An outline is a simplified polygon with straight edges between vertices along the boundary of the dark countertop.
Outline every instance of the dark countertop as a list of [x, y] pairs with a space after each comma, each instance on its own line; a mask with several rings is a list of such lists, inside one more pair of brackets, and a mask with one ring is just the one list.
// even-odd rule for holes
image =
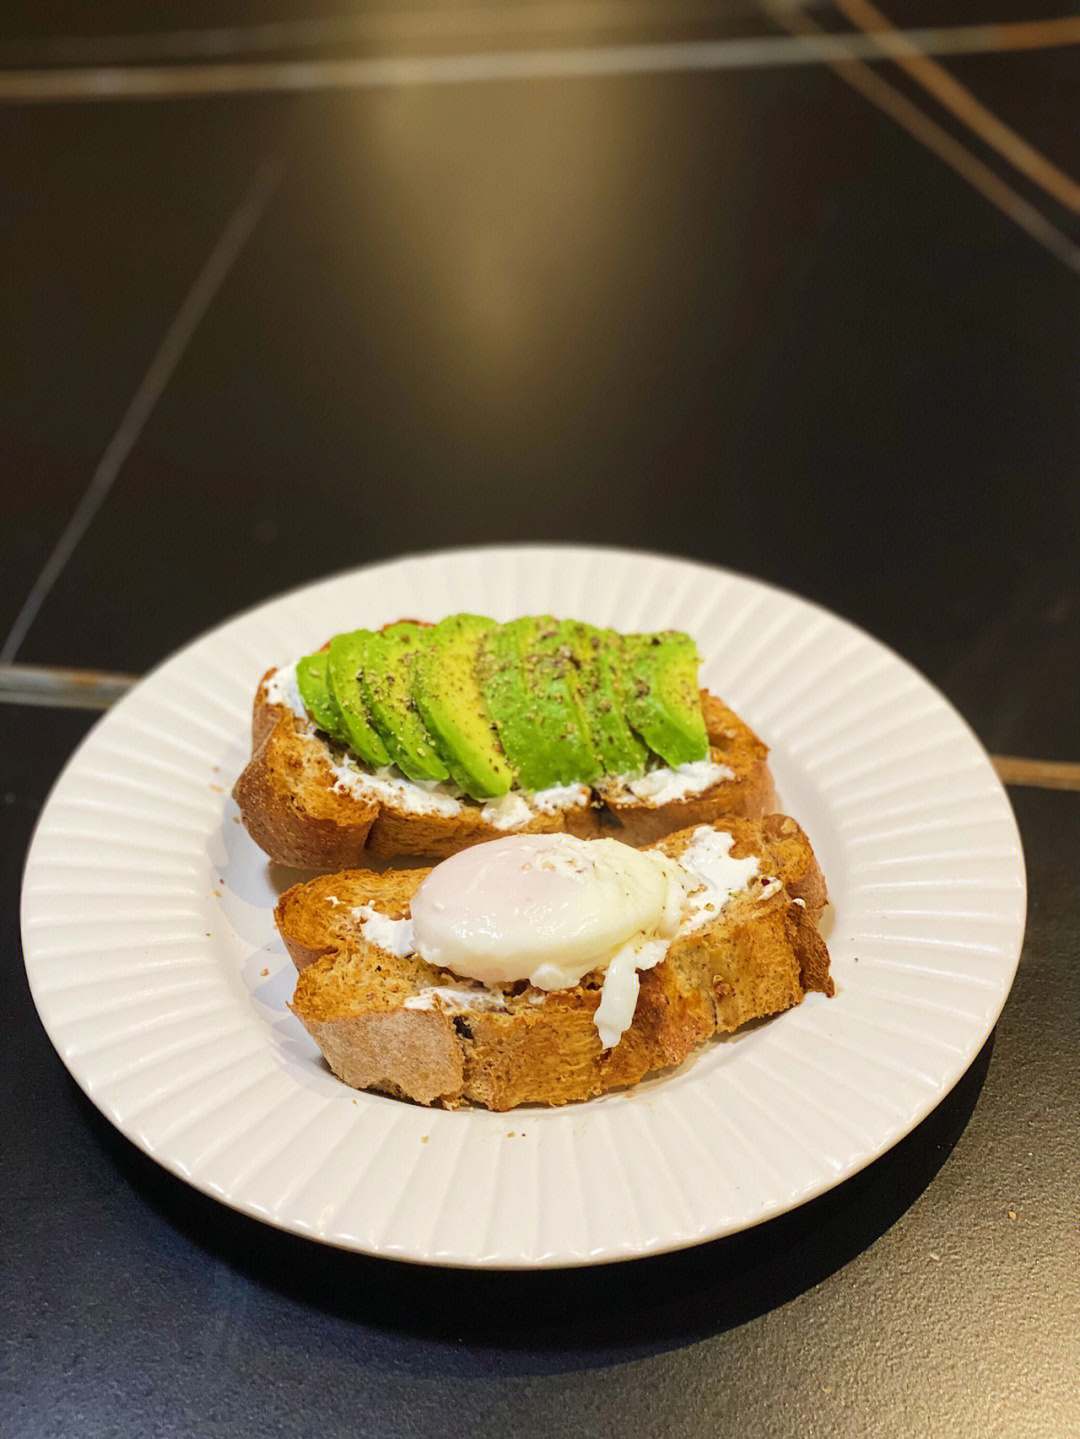
[[[516, 540], [579, 540], [674, 552], [759, 575], [860, 623], [918, 666], [955, 704], [990, 751], [1073, 766], [1061, 789], [1013, 786], [1029, 877], [1028, 931], [1013, 992], [989, 1043], [951, 1095], [893, 1150], [839, 1189], [756, 1230], [672, 1256], [572, 1273], [481, 1275], [344, 1255], [258, 1225], [187, 1189], [125, 1141], [82, 1097], [46, 1038], [30, 1002], [19, 950], [18, 885], [31, 830], [59, 770], [95, 716], [80, 709], [0, 705], [4, 1000], [0, 1184], [5, 1339], [0, 1430], [10, 1436], [336, 1434], [968, 1436], [1080, 1435], [1080, 217], [908, 77], [875, 67], [1057, 235], [1048, 248], [822, 64], [204, 97], [0, 104], [0, 249], [6, 277], [0, 423], [6, 474], [0, 634], [9, 659], [30, 664], [143, 673], [176, 647], [239, 609], [317, 576], [414, 549]], [[1046, 159], [1066, 172], [1078, 153], [1074, 93], [1080, 46], [941, 58], [951, 74]], [[184, 26], [251, 25], [255, 20], [301, 27], [231, 40], [242, 59], [498, 50], [506, 41], [454, 31], [454, 11], [414, 11], [397, 40], [315, 29], [300, 5], [194, 7]], [[715, 7], [717, 19], [634, 25], [605, 8], [607, 29], [585, 29], [583, 2], [562, 29], [513, 43], [558, 47], [779, 34], [753, 5]], [[124, 58], [126, 26], [98, 20], [80, 48], [56, 49], [81, 7], [46, 34], [35, 17], [14, 15], [0, 29], [0, 100], [5, 72], [50, 63], [87, 66]], [[925, 27], [930, 6], [894, 5], [893, 19]], [[425, 39], [414, 16], [442, 14], [448, 37]], [[1002, 3], [984, 18], [1041, 18], [1038, 8]], [[199, 46], [167, 34], [145, 60]], [[941, 25], [970, 20], [965, 6], [933, 10]], [[831, 6], [809, 12], [830, 31], [844, 27]]]

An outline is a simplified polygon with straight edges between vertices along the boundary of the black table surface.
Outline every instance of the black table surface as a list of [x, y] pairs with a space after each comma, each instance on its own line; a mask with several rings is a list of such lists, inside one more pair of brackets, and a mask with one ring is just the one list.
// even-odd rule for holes
[[940, 53], [932, 69], [797, 58], [791, 26], [849, 34], [869, 7], [574, 1], [564, 6], [335, 8], [231, 3], [177, 7], [9, 7], [0, 21], [0, 247], [4, 276], [0, 429], [6, 474], [0, 624], [8, 662], [138, 674], [233, 612], [303, 581], [403, 552], [498, 541], [573, 540], [679, 553], [771, 580], [857, 621], [919, 667], [959, 709], [991, 753], [1033, 761], [1007, 771], [1028, 865], [1030, 916], [1016, 983], [991, 1039], [956, 1089], [911, 1135], [854, 1179], [796, 1212], [737, 1236], [666, 1257], [568, 1272], [470, 1274], [345, 1254], [261, 1226], [196, 1193], [146, 1159], [86, 1102], [52, 1050], [32, 1007], [20, 956], [17, 894], [30, 833], [62, 764], [97, 716], [57, 705], [0, 704], [3, 849], [0, 1432], [7, 1436], [475, 1435], [1054, 1436], [1080, 1435], [1080, 934], [1076, 902], [1080, 844], [1080, 25], [1017, 38], [1044, 6], [982, 5], [976, 35], [969, 5], [892, 0], [888, 18]]

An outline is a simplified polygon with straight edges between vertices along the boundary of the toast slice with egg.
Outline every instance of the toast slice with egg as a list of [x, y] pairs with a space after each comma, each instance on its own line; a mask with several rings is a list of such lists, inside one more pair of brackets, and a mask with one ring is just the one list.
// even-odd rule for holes
[[645, 846], [672, 832], [726, 815], [759, 818], [776, 805], [765, 745], [733, 711], [706, 690], [700, 695], [710, 750], [704, 788], [672, 797], [656, 781], [633, 788], [610, 777], [591, 786], [574, 784], [558, 794], [531, 796], [515, 793], [485, 805], [438, 784], [421, 784], [365, 773], [287, 697], [273, 669], [262, 677], [254, 701], [252, 754], [232, 791], [250, 838], [276, 863], [287, 867], [326, 872], [406, 856], [441, 858], [508, 833], [565, 832], [584, 838], [609, 835], [635, 846]]
[[711, 835], [751, 874], [690, 932], [676, 931], [659, 961], [640, 971], [637, 998], [618, 1040], [604, 1048], [596, 1022], [606, 975], [599, 969], [569, 988], [540, 990], [528, 981], [483, 985], [426, 962], [409, 943], [411, 903], [431, 869], [352, 870], [311, 880], [284, 892], [274, 913], [277, 925], [299, 973], [291, 1008], [316, 1042], [334, 1073], [347, 1084], [426, 1104], [453, 1107], [470, 1103], [501, 1111], [528, 1103], [558, 1105], [636, 1083], [650, 1072], [680, 1063], [705, 1039], [798, 1005], [809, 990], [832, 995], [828, 952], [818, 928], [827, 897], [821, 870], [806, 835], [792, 818], [773, 814], [757, 820], [729, 816], [710, 825], [694, 824], [647, 847], [693, 876], [688, 856]]

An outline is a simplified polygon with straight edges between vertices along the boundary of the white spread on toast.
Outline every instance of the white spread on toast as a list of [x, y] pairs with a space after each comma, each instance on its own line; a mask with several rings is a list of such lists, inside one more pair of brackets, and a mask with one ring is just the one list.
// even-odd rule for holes
[[347, 792], [361, 798], [377, 799], [392, 805], [400, 811], [418, 814], [459, 815], [462, 809], [461, 792], [452, 784], [439, 781], [411, 781], [402, 776], [393, 768], [386, 767], [373, 772], [361, 770], [348, 759], [338, 760], [328, 748], [328, 755], [335, 778], [334, 789], [339, 792]]
[[617, 777], [611, 789], [628, 791], [634, 798], [659, 806], [703, 792], [721, 782], [734, 779], [734, 772], [729, 766], [708, 761], [696, 761], [675, 768], [663, 767], [654, 768], [637, 778]]
[[538, 813], [551, 813], [586, 805], [591, 797], [591, 790], [584, 784], [568, 784], [533, 792], [513, 790], [498, 798], [487, 802], [481, 810], [481, 816], [497, 829], [510, 831], [526, 824]]
[[296, 663], [277, 668], [265, 682], [264, 693], [266, 703], [286, 707], [299, 719], [307, 721], [307, 712], [299, 693], [296, 677]]
[[553, 813], [563, 809], [574, 808], [587, 804], [590, 798], [591, 792], [588, 786], [581, 783], [555, 786], [544, 790], [532, 792], [528, 797], [533, 808], [542, 813]]
[[415, 944], [411, 918], [394, 919], [382, 914], [365, 904], [351, 909], [352, 917], [360, 920], [364, 938], [369, 942], [397, 957], [404, 957], [415, 952]]
[[437, 1000], [442, 1007], [452, 1011], [466, 1009], [505, 1009], [505, 1001], [500, 992], [481, 986], [470, 988], [462, 988], [447, 986], [430, 986], [422, 989], [404, 1001], [403, 1008], [417, 1010], [435, 1008]]
[[533, 811], [521, 791], [511, 791], [484, 804], [480, 816], [498, 830], [510, 830], [527, 823], [532, 817]]
[[513, 790], [484, 804], [480, 816], [498, 830], [511, 831], [525, 825], [538, 813], [552, 813], [585, 805], [590, 801], [591, 791], [583, 784], [569, 784], [533, 792]]
[[[414, 895], [411, 916], [393, 920], [365, 904], [351, 910], [365, 940], [400, 958], [414, 953], [474, 986], [429, 986], [405, 1001], [405, 1008], [430, 1009], [437, 999], [444, 1009], [506, 1007], [497, 985], [527, 980], [539, 992], [531, 1001], [541, 1003], [545, 992], [576, 986], [589, 972], [604, 972], [601, 1000], [593, 1019], [604, 1049], [614, 1047], [632, 1022], [640, 987], [638, 973], [663, 961], [672, 940], [711, 923], [733, 896], [744, 891], [758, 875], [757, 857], [733, 858], [731, 834], [699, 825], [677, 862], [654, 850], [637, 851], [614, 840], [580, 840], [564, 834], [518, 836], [460, 852], [434, 868]], [[780, 879], [766, 879], [757, 897], [765, 899], [783, 887]]]
[[741, 859], [732, 857], [730, 852], [734, 842], [730, 834], [705, 826], [699, 826], [692, 833], [691, 842], [679, 857], [679, 864], [698, 880], [700, 884], [688, 895], [688, 913], [681, 927], [680, 933], [690, 933], [712, 921], [731, 897], [746, 888], [758, 872], [758, 860], [752, 855]]

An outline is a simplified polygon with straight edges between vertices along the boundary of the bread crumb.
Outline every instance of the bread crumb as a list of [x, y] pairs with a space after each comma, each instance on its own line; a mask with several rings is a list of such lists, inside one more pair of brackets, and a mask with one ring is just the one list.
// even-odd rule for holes
[[234, 824], [238, 824], [241, 822], [239, 816], [235, 815], [231, 817]]
[[217, 897], [222, 897], [222, 893], [219, 889], [214, 889], [213, 894]]
[[420, 1142], [425, 1144], [429, 1142], [430, 1135], [421, 1135], [420, 1138]]
[[211, 782], [209, 785], [210, 790], [217, 793], [224, 793], [224, 787], [218, 784]]
[[265, 977], [269, 975], [270, 971], [268, 967], [261, 969], [261, 976]]
[[515, 1137], [515, 1132], [511, 1130], [512, 1131], [508, 1131], [506, 1137]]
[[209, 931], [205, 932], [205, 937], [212, 937], [211, 933], [212, 932]]
[[1010, 1208], [1008, 1211], [1008, 1216], [1011, 1221], [1015, 1221], [1017, 1218], [1017, 1213], [1015, 1210]]
[[941, 1263], [940, 1255], [935, 1252], [929, 1251], [928, 1257], [932, 1262]]

